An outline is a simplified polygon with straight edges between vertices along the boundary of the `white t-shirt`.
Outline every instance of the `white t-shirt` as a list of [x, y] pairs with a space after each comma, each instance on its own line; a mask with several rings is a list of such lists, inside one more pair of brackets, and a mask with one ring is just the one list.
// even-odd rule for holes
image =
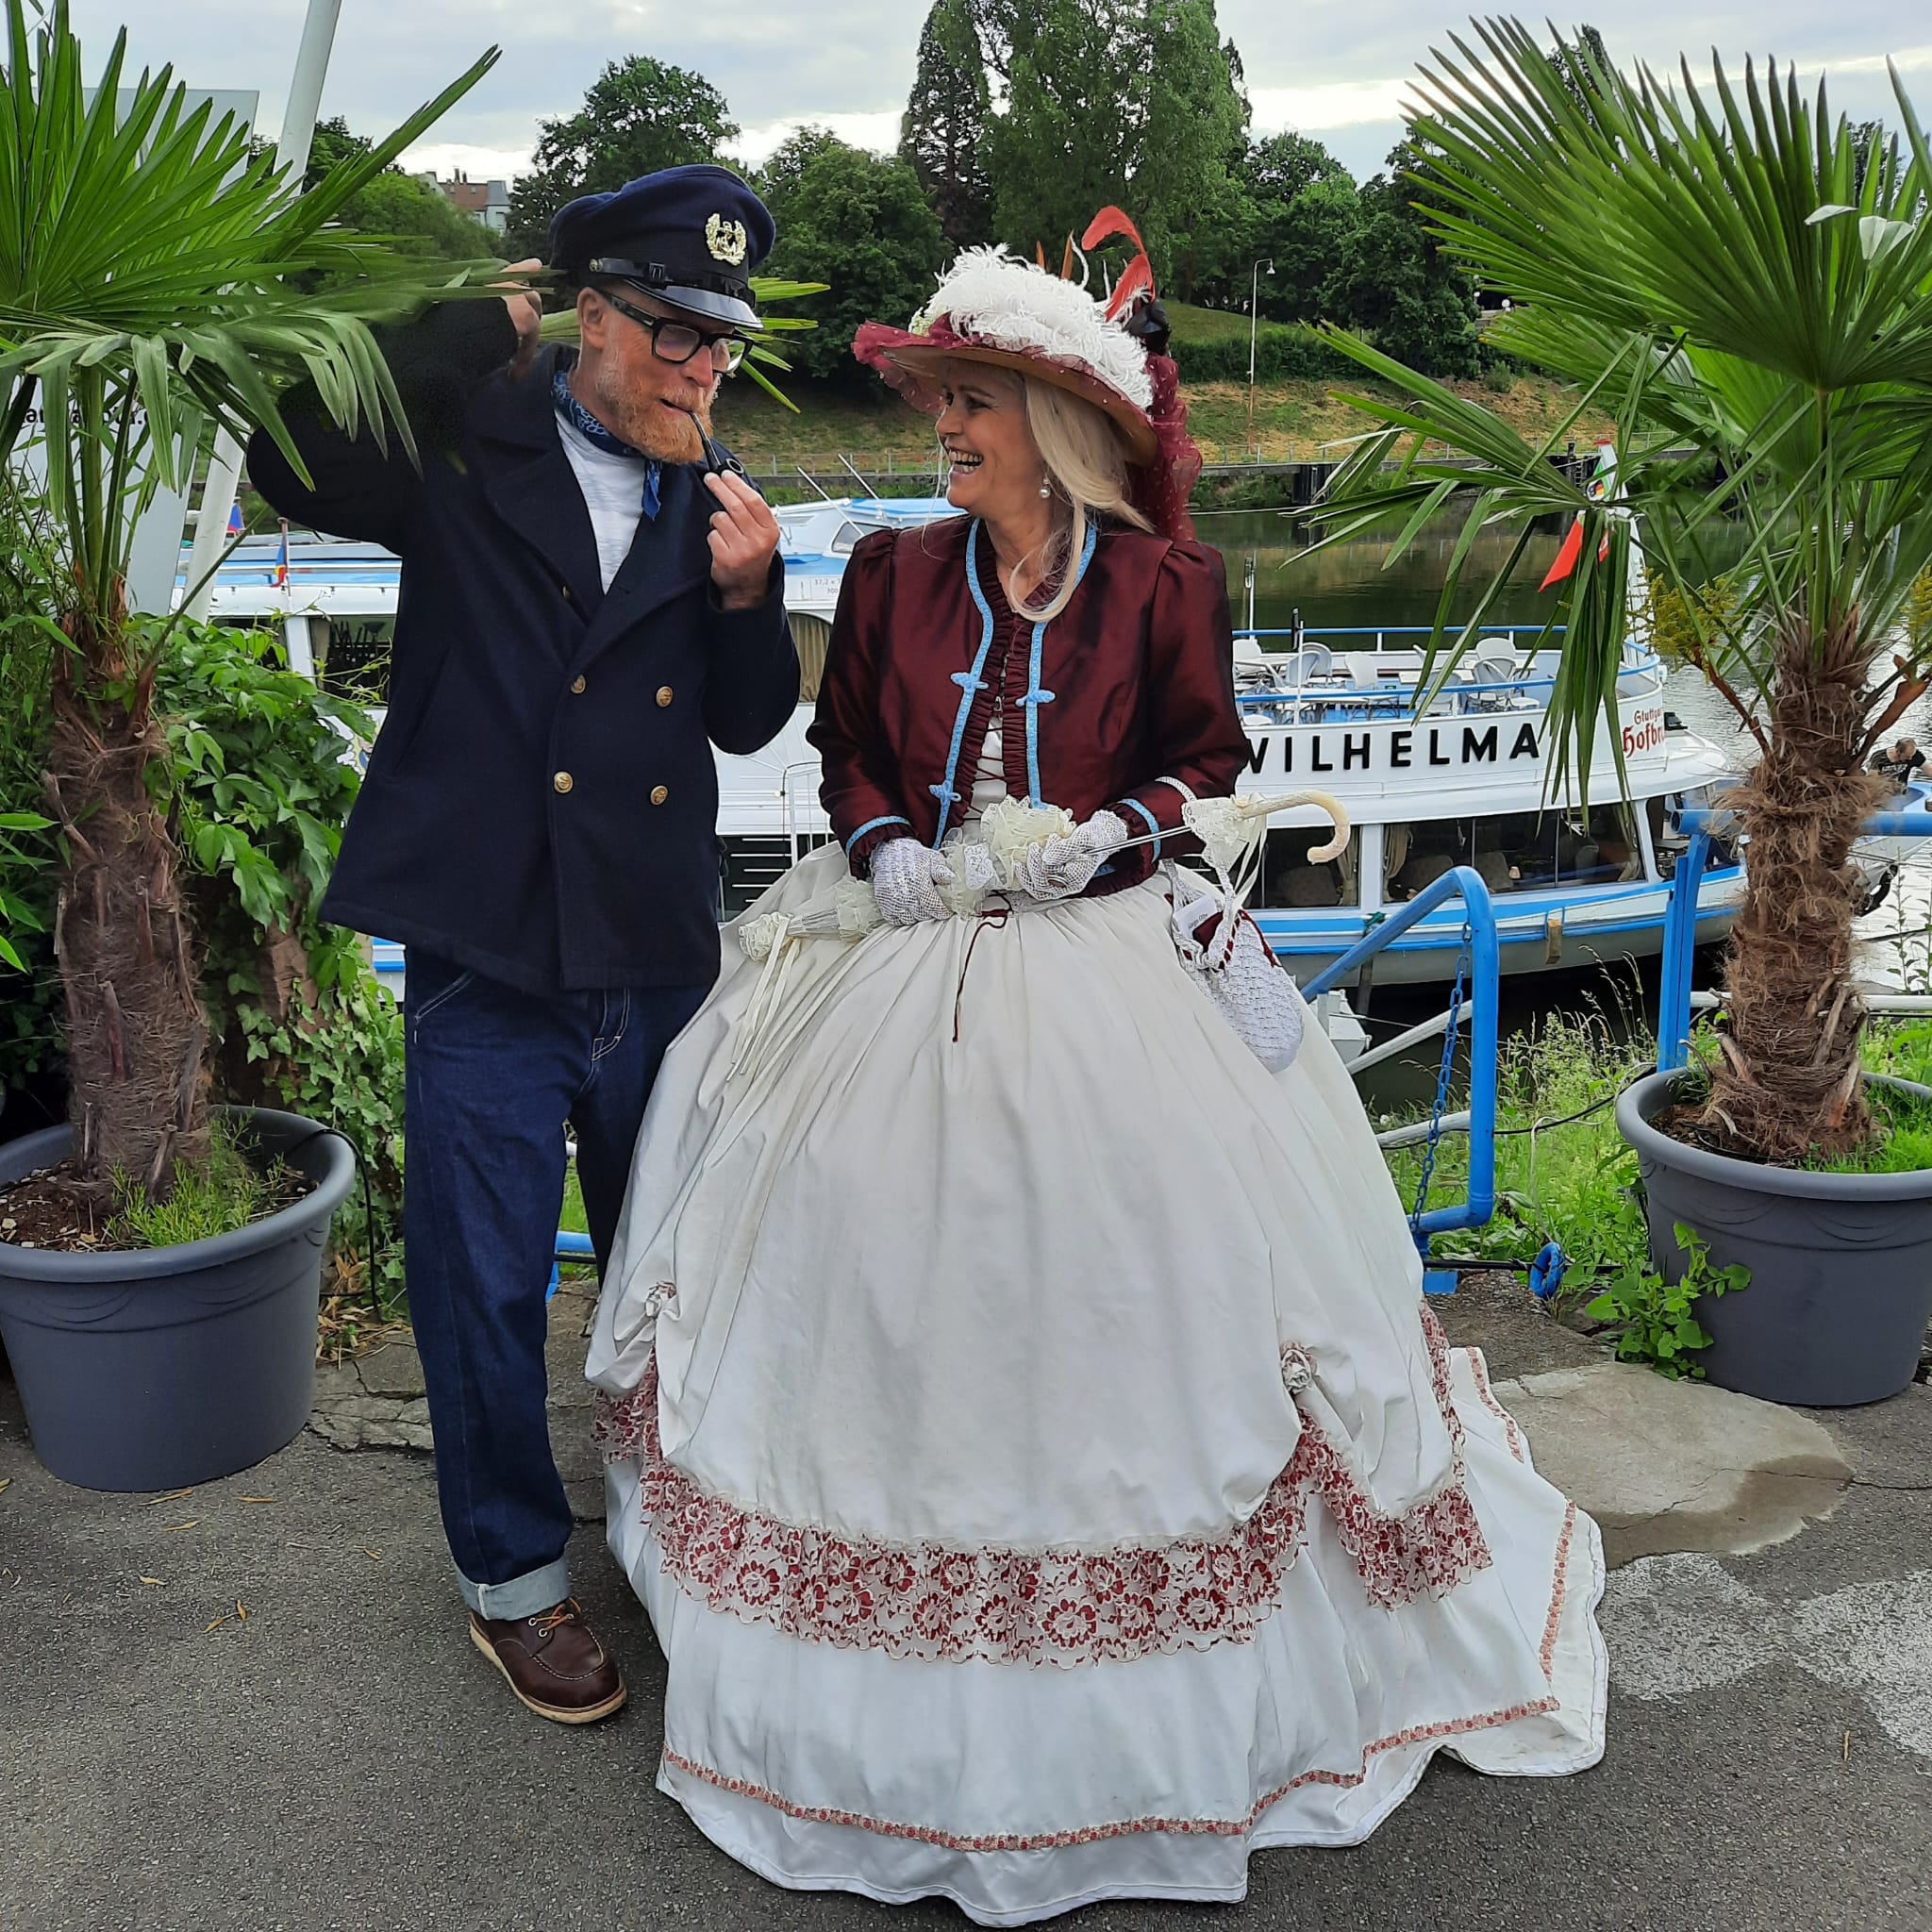
[[641, 517], [646, 464], [638, 458], [618, 456], [600, 450], [561, 416], [558, 425], [562, 445], [581, 489], [595, 537], [602, 585], [607, 591], [632, 544]]

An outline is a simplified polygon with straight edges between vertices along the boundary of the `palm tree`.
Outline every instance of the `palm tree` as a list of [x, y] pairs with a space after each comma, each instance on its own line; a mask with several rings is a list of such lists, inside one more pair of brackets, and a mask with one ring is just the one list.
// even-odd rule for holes
[[65, 848], [53, 941], [63, 982], [76, 1154], [89, 1175], [127, 1174], [158, 1197], [170, 1191], [177, 1164], [206, 1158], [208, 1124], [196, 943], [182, 898], [167, 795], [167, 761], [151, 698], [166, 625], [130, 615], [125, 586], [135, 525], [158, 490], [182, 487], [217, 426], [265, 425], [300, 467], [275, 401], [279, 379], [307, 374], [341, 424], [409, 438], [395, 391], [368, 328], [470, 271], [411, 263], [328, 225], [336, 212], [489, 70], [494, 51], [366, 155], [338, 169], [306, 196], [234, 119], [191, 104], [168, 69], [123, 88], [125, 32], [90, 93], [64, 0], [28, 15], [29, 0], [6, 0], [8, 52], [0, 87], [0, 470], [8, 489], [25, 494], [42, 474], [54, 596], [45, 616], [58, 636], [45, 797]]
[[[1406, 512], [1401, 545], [1462, 491], [1474, 492], [1441, 608], [1433, 656], [1442, 671], [1476, 638], [1503, 579], [1486, 585], [1474, 621], [1453, 632], [1445, 621], [1479, 529], [1513, 531], [1512, 566], [1537, 516], [1581, 520], [1581, 558], [1551, 620], [1566, 625], [1552, 706], [1554, 771], [1573, 763], [1585, 788], [1599, 718], [1616, 747], [1616, 682], [1634, 571], [1680, 598], [1692, 632], [1684, 653], [1742, 721], [1757, 762], [1731, 800], [1748, 841], [1748, 883], [1729, 958], [1726, 1014], [1699, 1134], [1709, 1145], [1775, 1163], [1857, 1144], [1872, 1132], [1860, 1087], [1851, 846], [1875, 798], [1868, 755], [1927, 684], [1932, 623], [1922, 585], [1932, 552], [1932, 155], [1894, 75], [1904, 139], [1876, 146], [1776, 73], [1668, 87], [1644, 69], [1626, 76], [1580, 47], [1547, 58], [1518, 22], [1488, 21], [1423, 70], [1419, 199], [1442, 243], [1513, 302], [1488, 340], [1576, 385], [1575, 414], [1536, 445], [1484, 409], [1337, 330], [1332, 342], [1401, 393], [1399, 401], [1350, 398], [1379, 424], [1339, 474], [1327, 500], [1329, 541]], [[1613, 416], [1616, 491], [1603, 500], [1550, 462], [1587, 408]], [[1722, 521], [1744, 547], [1721, 597], [1706, 596], [1711, 537]]]

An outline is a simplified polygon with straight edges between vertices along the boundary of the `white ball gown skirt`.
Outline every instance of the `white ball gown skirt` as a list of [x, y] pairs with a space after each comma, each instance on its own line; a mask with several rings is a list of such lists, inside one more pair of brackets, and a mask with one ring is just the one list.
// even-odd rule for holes
[[[1405, 1797], [1439, 1748], [1493, 1774], [1562, 1775], [1594, 1763], [1602, 1751], [1607, 1667], [1592, 1615], [1604, 1575], [1596, 1526], [1537, 1475], [1474, 1352], [1450, 1351], [1420, 1299], [1420, 1260], [1349, 1074], [1313, 1023], [1292, 1068], [1267, 1074], [1177, 965], [1158, 882], [1108, 898], [794, 944], [767, 971], [725, 935], [724, 977], [666, 1059], [648, 1113], [590, 1356], [608, 1461], [608, 1541], [648, 1609], [670, 1666], [658, 1782], [730, 1856], [779, 1884], [902, 1901], [937, 1893], [983, 1924], [1021, 1924], [1105, 1897], [1239, 1900], [1255, 1847], [1358, 1842]], [[831, 847], [798, 865], [753, 912], [824, 907], [847, 869]]]

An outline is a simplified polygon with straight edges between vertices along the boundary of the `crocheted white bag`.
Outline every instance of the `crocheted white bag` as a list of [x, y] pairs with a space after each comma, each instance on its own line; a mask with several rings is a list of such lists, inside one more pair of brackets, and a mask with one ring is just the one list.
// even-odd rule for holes
[[[1174, 898], [1174, 936], [1181, 965], [1221, 1012], [1236, 1034], [1270, 1072], [1280, 1073], [1295, 1060], [1304, 1032], [1304, 1007], [1292, 978], [1277, 961], [1248, 912], [1201, 887], [1203, 883], [1171, 866], [1169, 874]], [[1196, 936], [1197, 928], [1218, 913], [1219, 924], [1205, 944]]]

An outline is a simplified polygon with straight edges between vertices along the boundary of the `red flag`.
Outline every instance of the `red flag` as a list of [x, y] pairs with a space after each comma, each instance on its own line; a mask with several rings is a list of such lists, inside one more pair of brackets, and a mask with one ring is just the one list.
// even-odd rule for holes
[[1581, 557], [1583, 537], [1583, 520], [1579, 517], [1574, 521], [1548, 573], [1540, 586], [1540, 591], [1545, 591], [1568, 577], [1575, 568]]

